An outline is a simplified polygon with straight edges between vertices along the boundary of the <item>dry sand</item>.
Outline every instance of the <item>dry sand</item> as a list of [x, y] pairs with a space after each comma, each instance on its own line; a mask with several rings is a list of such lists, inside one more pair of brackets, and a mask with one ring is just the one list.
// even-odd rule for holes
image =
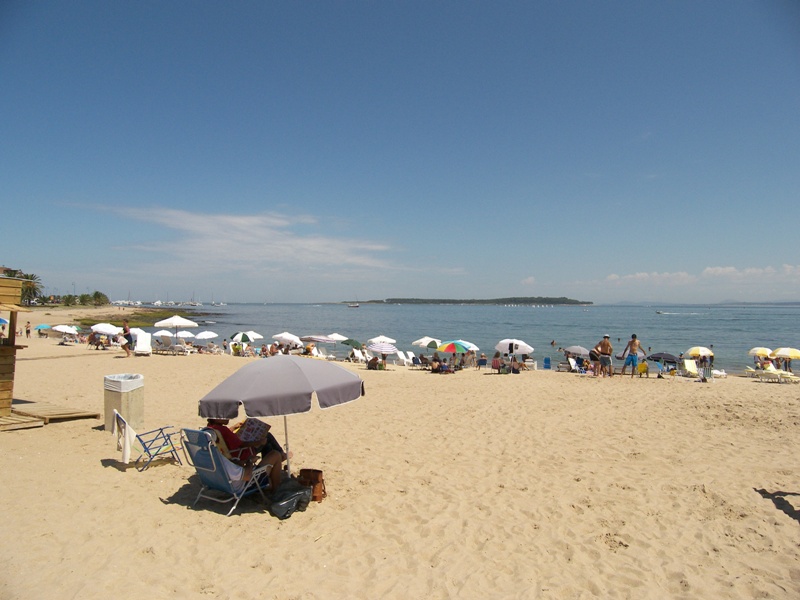
[[[703, 385], [684, 380], [630, 379], [597, 380], [569, 374], [539, 371], [503, 376], [470, 370], [446, 377], [400, 367], [377, 373], [347, 364], [365, 379], [367, 396], [341, 407], [288, 417], [295, 468], [323, 468], [329, 497], [284, 521], [277, 521], [255, 499], [245, 499], [231, 518], [216, 505], [204, 501], [190, 508], [200, 486], [191, 467], [160, 464], [141, 473], [120, 466], [112, 437], [95, 419], [53, 423], [38, 429], [0, 433], [2, 564], [0, 599], [143, 597], [275, 599], [385, 598], [800, 598], [800, 443], [798, 439], [800, 385], [759, 383], [734, 377]], [[144, 374], [146, 426], [200, 427], [196, 400], [249, 359], [204, 355], [124, 358], [121, 351], [97, 351], [34, 338], [18, 354], [15, 397], [103, 412], [103, 375], [118, 373]], [[40, 312], [20, 315], [20, 324], [55, 319]], [[282, 439], [282, 419], [272, 419], [273, 431]]]

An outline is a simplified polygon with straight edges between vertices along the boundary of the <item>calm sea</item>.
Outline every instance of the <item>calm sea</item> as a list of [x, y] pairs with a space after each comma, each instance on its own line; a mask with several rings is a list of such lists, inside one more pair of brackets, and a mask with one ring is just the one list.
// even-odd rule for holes
[[[209, 329], [219, 334], [218, 342], [241, 330], [254, 330], [269, 339], [276, 333], [288, 331], [298, 336], [336, 332], [363, 342], [380, 334], [396, 339], [398, 349], [420, 351], [410, 343], [424, 335], [442, 339], [463, 339], [475, 343], [487, 354], [494, 352], [494, 347], [502, 338], [518, 338], [535, 347], [534, 358], [541, 362], [545, 355], [556, 361], [563, 356], [556, 349], [571, 345], [594, 346], [606, 332], [610, 335], [616, 353], [622, 350], [633, 332], [653, 352], [667, 352], [677, 355], [696, 345], [714, 347], [715, 367], [737, 372], [753, 362], [746, 352], [753, 346], [800, 347], [800, 305], [720, 305], [706, 306], [688, 305], [661, 307], [649, 306], [564, 306], [542, 307], [519, 306], [428, 305], [361, 304], [360, 309], [336, 304], [231, 304], [223, 307], [205, 306], [195, 309], [202, 329]], [[334, 351], [343, 357], [349, 349], [339, 345]]]

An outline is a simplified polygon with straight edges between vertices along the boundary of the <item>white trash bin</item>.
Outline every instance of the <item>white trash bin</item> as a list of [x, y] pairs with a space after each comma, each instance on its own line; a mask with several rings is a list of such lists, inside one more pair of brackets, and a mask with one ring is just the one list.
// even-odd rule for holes
[[140, 374], [115, 374], [104, 376], [104, 401], [105, 431], [113, 432], [114, 410], [115, 408], [133, 429], [141, 433], [144, 425], [144, 376]]

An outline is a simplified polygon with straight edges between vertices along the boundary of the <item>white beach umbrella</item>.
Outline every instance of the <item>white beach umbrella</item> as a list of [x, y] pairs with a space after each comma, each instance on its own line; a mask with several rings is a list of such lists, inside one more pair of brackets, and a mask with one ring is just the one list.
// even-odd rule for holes
[[192, 328], [200, 326], [196, 323], [178, 315], [173, 315], [173, 316], [155, 323], [154, 327], [174, 328], [176, 336], [179, 328]]
[[174, 335], [172, 331], [162, 329], [152, 334], [154, 336], [160, 336], [173, 337]]
[[499, 341], [495, 348], [498, 351], [511, 354], [531, 354], [534, 352], [534, 348], [525, 342], [518, 339], [507, 338]]
[[212, 331], [208, 330], [207, 331], [203, 331], [198, 333], [195, 337], [195, 339], [201, 340], [217, 338], [218, 334]]
[[75, 326], [63, 325], [58, 325], [52, 328], [53, 330], [61, 333], [73, 335], [77, 335], [78, 331]]
[[370, 339], [368, 341], [369, 344], [378, 343], [395, 344], [396, 340], [383, 335], [378, 336]]
[[180, 331], [177, 333], [177, 337], [186, 339], [196, 337], [191, 332], [185, 331]]
[[295, 345], [298, 346], [302, 346], [302, 342], [299, 337], [286, 331], [281, 333], [273, 335], [272, 338], [277, 340], [285, 344]]
[[91, 330], [96, 333], [104, 335], [117, 335], [123, 332], [122, 327], [115, 326], [109, 323], [99, 323], [91, 326]]
[[349, 338], [341, 334], [337, 333], [332, 333], [327, 336], [327, 337], [336, 341], [337, 342], [341, 342]]

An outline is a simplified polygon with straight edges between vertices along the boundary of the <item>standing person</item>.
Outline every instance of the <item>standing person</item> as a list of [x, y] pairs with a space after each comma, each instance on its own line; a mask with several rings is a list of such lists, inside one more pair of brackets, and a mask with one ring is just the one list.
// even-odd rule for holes
[[595, 346], [594, 350], [599, 354], [600, 370], [600, 375], [607, 373], [609, 377], [613, 377], [613, 366], [611, 356], [613, 351], [613, 347], [610, 342], [610, 336], [606, 333], [600, 342]]
[[126, 340], [126, 344], [124, 344], [124, 349], [126, 353], [126, 357], [131, 357], [131, 348], [133, 341], [133, 339], [127, 319], [123, 319], [123, 336]]
[[621, 375], [625, 375], [625, 370], [628, 365], [631, 365], [631, 379], [637, 371], [638, 365], [638, 353], [641, 348], [641, 343], [637, 338], [636, 334], [632, 334], [631, 339], [627, 344], [623, 352], [623, 356], [627, 353], [621, 373]]
[[25, 326], [25, 330], [26, 338], [30, 338], [31, 336], [31, 325], [30, 321], [27, 321]]

